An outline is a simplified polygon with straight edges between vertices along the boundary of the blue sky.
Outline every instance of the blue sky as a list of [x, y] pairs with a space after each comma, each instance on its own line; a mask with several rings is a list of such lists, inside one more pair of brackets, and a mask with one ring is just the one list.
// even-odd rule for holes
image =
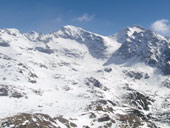
[[[113, 34], [121, 29], [126, 26], [131, 26], [135, 24], [140, 25], [146, 28], [151, 28], [156, 31], [160, 32], [165, 35], [169, 34], [170, 27], [169, 26], [170, 14], [169, 16], [170, 8], [170, 0], [0, 0], [0, 28], [17, 28], [22, 32], [26, 32], [35, 31], [45, 33], [56, 31], [65, 25], [73, 25], [78, 26], [90, 31], [101, 34], [105, 35], [109, 35]], [[160, 24], [154, 24], [155, 22], [163, 20]], [[166, 31], [165, 33], [165, 29], [169, 29]]]

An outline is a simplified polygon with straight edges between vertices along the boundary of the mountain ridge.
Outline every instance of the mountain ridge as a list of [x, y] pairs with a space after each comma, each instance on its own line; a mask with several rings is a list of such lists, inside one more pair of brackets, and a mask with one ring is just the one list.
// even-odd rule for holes
[[6, 29], [0, 30], [0, 102], [0, 127], [5, 128], [33, 127], [62, 128], [75, 127], [82, 128], [87, 128], [91, 127], [98, 128], [104, 127], [109, 128], [170, 128], [169, 112], [170, 94], [169, 63], [170, 57], [169, 40], [149, 30], [136, 26], [126, 28], [119, 33], [112, 36], [103, 36], [72, 26], [65, 26], [57, 32], [46, 34], [41, 34], [34, 32], [27, 34], [21, 34], [18, 30], [12, 29]]

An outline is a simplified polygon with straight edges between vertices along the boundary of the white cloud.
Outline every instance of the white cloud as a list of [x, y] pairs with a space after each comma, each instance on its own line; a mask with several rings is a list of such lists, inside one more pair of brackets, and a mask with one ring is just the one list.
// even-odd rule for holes
[[90, 15], [86, 13], [81, 16], [76, 18], [75, 17], [75, 21], [84, 22], [88, 22], [93, 20], [94, 18], [94, 16], [92, 15]]
[[160, 20], [158, 20], [154, 22], [151, 26], [152, 30], [156, 32], [164, 35], [168, 35], [170, 32], [170, 24], [168, 20], [164, 19]]
[[62, 20], [62, 18], [61, 17], [57, 17], [56, 20], [57, 22], [61, 22]]

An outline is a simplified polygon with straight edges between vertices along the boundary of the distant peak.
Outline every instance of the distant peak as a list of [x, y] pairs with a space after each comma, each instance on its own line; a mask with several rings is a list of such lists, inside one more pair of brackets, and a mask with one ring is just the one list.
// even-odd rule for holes
[[134, 24], [132, 27], [129, 28], [139, 28], [137, 29], [145, 30], [145, 28], [139, 25]]
[[19, 33], [21, 32], [17, 29], [13, 28], [4, 28], [6, 29], [1, 29], [1, 33], [3, 31], [4, 32], [8, 32], [10, 34]]
[[39, 33], [35, 31], [32, 31], [28, 33], [32, 35], [38, 34], [39, 34]]
[[87, 31], [83, 29], [82, 28], [71, 25], [66, 25], [62, 27], [58, 32], [59, 33], [65, 33], [69, 34], [74, 33], [80, 33], [82, 31]]
[[134, 32], [140, 33], [138, 32], [142, 32], [146, 29], [141, 26], [138, 25], [134, 25], [130, 27], [126, 27], [120, 31], [124, 31], [126, 33], [131, 32], [132, 35]]
[[18, 37], [22, 35], [18, 29], [12, 28], [7, 28], [3, 29], [0, 29], [0, 33], [4, 34], [8, 34], [12, 36]]
[[70, 37], [68, 38], [72, 37], [79, 38], [77, 37], [82, 37], [82, 35], [84, 35], [86, 33], [90, 33], [91, 35], [91, 32], [89, 32], [79, 27], [74, 26], [70, 25], [65, 25], [67, 26], [62, 27], [59, 31], [55, 33], [57, 36], [66, 37]]
[[130, 37], [135, 33], [145, 32], [143, 31], [147, 30], [142, 27], [137, 25], [133, 25], [132, 27], [127, 27], [123, 28], [120, 32], [117, 33], [117, 38], [118, 42], [122, 43], [122, 42], [126, 41], [127, 38]]
[[71, 25], [66, 25], [61, 28], [63, 29], [82, 29], [82, 28]]

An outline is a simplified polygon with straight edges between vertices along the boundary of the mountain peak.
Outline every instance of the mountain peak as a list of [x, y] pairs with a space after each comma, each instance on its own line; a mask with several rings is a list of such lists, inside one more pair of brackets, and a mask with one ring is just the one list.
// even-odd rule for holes
[[72, 38], [72, 37], [76, 38], [80, 37], [82, 33], [87, 32], [88, 31], [84, 30], [81, 28], [75, 26], [69, 25], [67, 25], [63, 27], [57, 32], [55, 33], [54, 34], [60, 37], [68, 38]]
[[70, 25], [65, 25], [67, 26], [64, 26], [56, 33], [60, 34], [64, 34], [73, 35], [77, 33], [80, 33], [82, 31], [86, 31], [82, 29], [82, 28]]
[[82, 31], [82, 28], [71, 25], [66, 25], [62, 27], [62, 29], [71, 30], [80, 30], [81, 29]]
[[126, 27], [121, 30], [121, 31], [116, 34], [118, 42], [122, 43], [126, 41], [127, 41], [128, 36], [129, 37], [132, 37], [133, 34], [136, 33], [144, 32], [146, 30], [140, 26], [134, 25], [131, 27]]
[[129, 28], [137, 28], [142, 30], [146, 29], [144, 28], [140, 25], [137, 25], [135, 24], [131, 27]]
[[65, 25], [67, 26], [62, 27], [58, 32], [54, 33], [55, 35], [61, 37], [66, 38], [81, 39], [84, 37], [86, 37], [91, 36], [89, 37], [96, 36], [100, 36], [101, 38], [101, 35], [94, 33], [91, 32], [83, 29], [82, 28], [70, 25]]
[[15, 35], [20, 35], [21, 34], [19, 30], [14, 28], [7, 28], [3, 29], [0, 29], [0, 32], [3, 33], [8, 33], [10, 35], [17, 36]]

